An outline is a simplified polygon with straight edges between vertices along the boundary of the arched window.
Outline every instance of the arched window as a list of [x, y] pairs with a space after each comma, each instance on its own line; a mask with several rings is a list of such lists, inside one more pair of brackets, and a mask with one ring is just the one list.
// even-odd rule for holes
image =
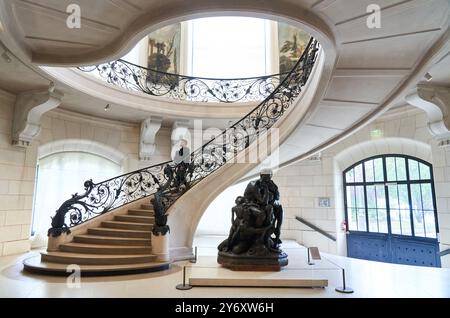
[[380, 233], [389, 233], [400, 235], [413, 236], [431, 238], [437, 238], [438, 227], [437, 229], [436, 207], [432, 168], [431, 164], [419, 159], [402, 155], [386, 155], [366, 159], [353, 165], [344, 172], [345, 196], [345, 201], [348, 227], [349, 231], [358, 231]]
[[432, 165], [420, 159], [403, 155], [383, 155], [366, 159], [355, 164], [344, 171], [344, 194], [347, 228], [347, 241], [348, 257], [395, 263], [425, 266], [440, 266], [438, 235], [438, 227]]

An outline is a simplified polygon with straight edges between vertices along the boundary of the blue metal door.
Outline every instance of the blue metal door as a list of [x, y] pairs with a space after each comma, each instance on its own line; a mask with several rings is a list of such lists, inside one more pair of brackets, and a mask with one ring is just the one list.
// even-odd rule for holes
[[430, 164], [419, 159], [401, 155], [386, 155], [368, 158], [349, 167], [344, 173], [345, 202], [347, 229], [347, 251], [349, 257], [384, 262], [422, 266], [440, 267], [441, 263], [439, 254], [438, 227], [432, 168]]
[[441, 267], [439, 251], [439, 245], [437, 240], [422, 238], [413, 238], [397, 237], [386, 234], [377, 235], [377, 233], [364, 233], [350, 232], [347, 236], [347, 240], [348, 256], [353, 258], [392, 263], [422, 266], [437, 267]]

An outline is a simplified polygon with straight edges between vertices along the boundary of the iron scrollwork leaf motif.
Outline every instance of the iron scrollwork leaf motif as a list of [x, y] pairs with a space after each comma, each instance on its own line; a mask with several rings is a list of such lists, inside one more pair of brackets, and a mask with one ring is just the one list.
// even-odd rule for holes
[[258, 77], [227, 79], [219, 79], [196, 77], [167, 73], [149, 69], [120, 59], [115, 61], [94, 66], [80, 67], [78, 69], [84, 72], [91, 73], [96, 73], [104, 80], [108, 83], [128, 90], [139, 91], [154, 96], [165, 96], [170, 98], [184, 101], [234, 103], [239, 102], [254, 102], [261, 101], [271, 94], [280, 83], [280, 80], [289, 73], [283, 73]]
[[[167, 211], [174, 202], [197, 183], [218, 169], [257, 139], [262, 132], [268, 130], [279, 120], [301, 92], [311, 73], [316, 60], [319, 47], [318, 42], [311, 38], [306, 50], [295, 66], [291, 71], [268, 97], [243, 118], [195, 151], [187, 155], [183, 161], [179, 162], [170, 161], [128, 173], [96, 184], [89, 180], [84, 183], [85, 192], [81, 194], [75, 194], [61, 205], [52, 219], [52, 226], [47, 234], [57, 237], [63, 233], [70, 233], [70, 228], [114, 209], [143, 198], [153, 195], [152, 202], [155, 213], [155, 224], [153, 228], [154, 235], [165, 235], [169, 230], [167, 223]], [[124, 76], [135, 77], [138, 83], [138, 77], [126, 67], [122, 67], [120, 63], [116, 63], [114, 67], [117, 71], [113, 74], [105, 70], [110, 80], [116, 83], [124, 83]], [[168, 82], [163, 78], [159, 79]], [[191, 88], [197, 92], [196, 88]]]

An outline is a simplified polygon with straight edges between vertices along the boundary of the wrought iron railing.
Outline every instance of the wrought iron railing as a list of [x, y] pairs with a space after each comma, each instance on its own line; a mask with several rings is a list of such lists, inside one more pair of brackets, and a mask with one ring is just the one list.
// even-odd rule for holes
[[276, 89], [262, 102], [243, 118], [198, 149], [187, 155], [182, 153], [179, 160], [166, 162], [119, 176], [99, 183], [94, 183], [90, 180], [86, 181], [84, 193], [80, 194], [76, 193], [59, 208], [52, 220], [52, 226], [49, 230], [49, 235], [57, 236], [64, 232], [70, 232], [70, 228], [116, 208], [148, 196], [154, 195], [152, 202], [155, 212], [155, 219], [154, 234], [163, 233], [169, 229], [166, 225], [167, 217], [166, 213], [170, 206], [189, 189], [215, 171], [255, 141], [261, 133], [270, 129], [292, 104], [306, 83], [314, 65], [319, 47], [318, 42], [311, 38], [306, 50], [295, 66]]
[[163, 72], [146, 68], [120, 59], [115, 61], [94, 66], [82, 67], [77, 68], [82, 71], [91, 73], [96, 72], [104, 80], [108, 83], [128, 90], [139, 91], [154, 96], [163, 96], [179, 100], [201, 102], [219, 102], [223, 103], [252, 102], [262, 101], [271, 94], [289, 72], [256, 77], [222, 79], [187, 76]]

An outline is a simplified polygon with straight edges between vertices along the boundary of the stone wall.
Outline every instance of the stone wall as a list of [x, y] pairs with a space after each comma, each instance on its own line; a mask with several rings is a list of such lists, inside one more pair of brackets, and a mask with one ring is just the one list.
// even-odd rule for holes
[[[93, 141], [110, 147], [120, 152], [125, 159], [122, 166], [122, 171], [127, 172], [168, 160], [170, 156], [170, 128], [161, 128], [157, 135], [156, 140], [158, 145], [155, 153], [151, 160], [143, 162], [138, 160], [140, 128], [138, 124], [131, 124], [112, 121], [75, 114], [57, 109], [45, 114], [42, 119], [42, 130], [39, 136], [25, 149], [11, 145], [11, 133], [14, 110], [15, 96], [0, 90], [0, 256], [20, 253], [29, 250], [32, 218], [33, 195], [35, 183], [36, 165], [38, 159], [39, 147], [56, 141], [71, 140], [78, 140], [82, 143]], [[92, 149], [93, 154], [98, 150]]]
[[[450, 248], [450, 149], [439, 148], [429, 132], [427, 126], [427, 118], [424, 112], [412, 107], [406, 107], [386, 113], [371, 124], [322, 152], [320, 161], [306, 160], [281, 169], [275, 173], [274, 180], [279, 185], [282, 196], [282, 203], [285, 207], [284, 238], [294, 239], [306, 246], [318, 246], [322, 251], [346, 255], [345, 233], [341, 228], [341, 223], [344, 219], [344, 210], [342, 180], [342, 172], [350, 165], [368, 157], [379, 154], [405, 154], [423, 159], [433, 164], [440, 236], [441, 250]], [[300, 216], [338, 238], [336, 243], [314, 231], [296, 220], [294, 216]], [[331, 208], [318, 207], [319, 197], [329, 197], [331, 201]], [[450, 268], [450, 256], [442, 258], [442, 265]], [[371, 137], [371, 131], [381, 131], [383, 136]]]

